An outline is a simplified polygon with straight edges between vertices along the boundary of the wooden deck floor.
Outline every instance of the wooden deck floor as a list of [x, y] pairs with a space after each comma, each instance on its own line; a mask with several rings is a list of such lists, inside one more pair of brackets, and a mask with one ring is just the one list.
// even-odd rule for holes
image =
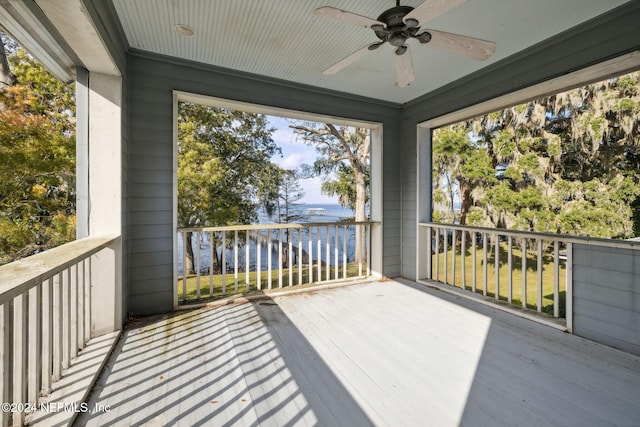
[[254, 425], [277, 426], [302, 425], [351, 426], [367, 425], [414, 426], [514, 426], [577, 426], [640, 425], [640, 358], [609, 348], [461, 298], [413, 284], [389, 281], [343, 287], [264, 301], [144, 319], [126, 331], [126, 337], [95, 390], [91, 404], [109, 405], [111, 411], [94, 413], [76, 420], [81, 425]]

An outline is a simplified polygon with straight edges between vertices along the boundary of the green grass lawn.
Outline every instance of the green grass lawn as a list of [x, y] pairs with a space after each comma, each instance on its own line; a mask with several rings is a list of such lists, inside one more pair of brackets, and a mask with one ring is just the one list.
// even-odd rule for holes
[[[455, 283], [452, 273], [452, 260], [453, 252], [450, 246], [447, 252], [447, 262], [446, 283], [472, 291], [473, 280], [472, 271], [472, 249], [467, 245], [465, 256], [465, 282], [462, 284], [462, 267], [461, 248], [459, 244], [456, 248]], [[542, 296], [542, 311], [553, 316], [554, 306], [553, 247], [543, 251]], [[538, 290], [537, 277], [537, 252], [528, 250], [526, 267], [526, 308], [537, 309]], [[522, 306], [522, 250], [514, 244], [512, 252], [512, 304]], [[500, 245], [499, 258], [499, 300], [508, 301], [508, 248], [507, 243], [503, 241]], [[488, 244], [487, 253], [487, 279], [486, 294], [492, 297], [496, 296], [495, 263], [495, 247]], [[484, 294], [484, 265], [482, 245], [479, 243], [476, 249], [476, 273], [475, 284], [477, 293]], [[566, 263], [560, 259], [559, 282], [559, 302], [560, 318], [565, 316], [566, 270]], [[432, 279], [445, 283], [444, 260], [445, 252], [440, 252], [438, 256], [438, 274], [436, 278], [436, 255], [432, 254]]]
[[[263, 292], [267, 293], [271, 289], [280, 289], [279, 278], [279, 271], [275, 268], [271, 273], [271, 281], [267, 271], [261, 271], [260, 275], [256, 272], [249, 272], [248, 286], [245, 272], [238, 272], [237, 283], [234, 272], [227, 273], [223, 283], [223, 274], [200, 275], [200, 292], [198, 296], [198, 279], [196, 275], [188, 275], [186, 281], [186, 302], [190, 303], [232, 296], [246, 296]], [[302, 267], [302, 281], [299, 283], [299, 270], [297, 266], [291, 269], [282, 269], [282, 289], [301, 289], [331, 280], [332, 281], [343, 279], [344, 275], [342, 264], [339, 265], [337, 278], [334, 265], [330, 267], [329, 278], [327, 278], [327, 266], [321, 266], [321, 282], [318, 281], [318, 268], [315, 264], [310, 282], [309, 278], [308, 264]], [[347, 279], [360, 277], [359, 267], [358, 263], [349, 263], [347, 267]], [[178, 276], [178, 298], [181, 304], [185, 302], [183, 278]], [[366, 275], [367, 265], [362, 263], [362, 275]], [[292, 277], [292, 286], [290, 286], [289, 276], [290, 270]], [[258, 278], [261, 283], [258, 287]]]

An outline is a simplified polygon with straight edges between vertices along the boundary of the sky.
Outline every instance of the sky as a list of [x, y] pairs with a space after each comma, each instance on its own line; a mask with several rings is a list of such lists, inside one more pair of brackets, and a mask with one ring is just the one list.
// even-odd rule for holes
[[[297, 140], [296, 136], [289, 126], [293, 120], [274, 116], [267, 116], [270, 126], [276, 129], [272, 136], [275, 143], [282, 149], [282, 155], [274, 155], [271, 161], [286, 169], [295, 169], [304, 164], [312, 164], [316, 157], [315, 148], [306, 145], [301, 141]], [[301, 186], [306, 193], [300, 203], [315, 204], [337, 204], [337, 197], [331, 197], [321, 194], [321, 178], [313, 178], [300, 180]]]

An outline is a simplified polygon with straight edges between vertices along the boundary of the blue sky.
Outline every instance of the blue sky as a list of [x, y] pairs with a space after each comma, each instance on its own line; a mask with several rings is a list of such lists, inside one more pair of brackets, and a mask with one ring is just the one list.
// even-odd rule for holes
[[[289, 119], [273, 116], [267, 116], [270, 126], [276, 129], [272, 136], [275, 142], [282, 149], [282, 156], [278, 155], [272, 157], [272, 161], [283, 168], [290, 169], [295, 169], [304, 164], [309, 164], [313, 163], [316, 157], [315, 148], [307, 146], [303, 142], [296, 139], [296, 135], [288, 126], [293, 122]], [[312, 178], [308, 179], [300, 180], [301, 187], [305, 190], [305, 195], [301, 202], [312, 204], [337, 204], [337, 198], [328, 196], [321, 194], [321, 182], [320, 178]]]

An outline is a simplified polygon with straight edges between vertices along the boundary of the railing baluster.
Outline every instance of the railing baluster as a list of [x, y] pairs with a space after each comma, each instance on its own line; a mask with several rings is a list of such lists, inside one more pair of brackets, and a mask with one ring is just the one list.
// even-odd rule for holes
[[331, 272], [331, 267], [330, 262], [331, 258], [330, 247], [330, 227], [331, 226], [327, 225], [325, 233], [326, 251], [325, 249], [326, 263], [326, 280], [331, 280], [330, 274]]
[[494, 261], [495, 277], [495, 299], [499, 301], [500, 287], [500, 281], [499, 277], [500, 267], [500, 254], [499, 235], [495, 233], [495, 257]]
[[317, 259], [318, 257], [317, 264], [318, 282], [322, 282], [322, 270], [321, 266], [322, 258], [321, 234], [321, 228], [319, 225], [317, 228]]
[[554, 317], [557, 318], [559, 317], [559, 269], [560, 271], [559, 264], [559, 241], [554, 239], [554, 265], [553, 269], [554, 279], [554, 295], [553, 299], [554, 311]]
[[187, 237], [188, 233], [186, 231], [182, 233], [182, 275], [183, 301], [186, 302], [187, 298], [187, 280], [186, 259], [186, 246], [191, 243], [187, 241]]
[[457, 238], [455, 229], [453, 229], [452, 232], [452, 256], [451, 277], [451, 285], [455, 287], [456, 265], [456, 238]]
[[476, 252], [477, 246], [477, 237], [476, 232], [473, 232], [472, 237], [472, 292], [476, 293], [477, 275], [477, 250]]
[[487, 252], [488, 252], [487, 248], [488, 244], [488, 233], [482, 233], [483, 247], [483, 295], [487, 297], [488, 277], [488, 256]]
[[[84, 307], [85, 277], [84, 260], [80, 260], [77, 265], [78, 271], [78, 279], [77, 294], [78, 308], [77, 312], [78, 320], [78, 327], [76, 340], [77, 340], [78, 349], [81, 350], [84, 348], [85, 323], [84, 322], [85, 318], [84, 315], [85, 305]], [[43, 283], [43, 289], [45, 286]]]
[[226, 267], [226, 232], [223, 230], [221, 234], [221, 267], [222, 291], [222, 295], [226, 295], [226, 280], [227, 276]]
[[427, 265], [427, 278], [433, 280], [433, 264], [432, 260], [434, 255], [433, 246], [433, 228], [430, 226], [428, 226], [427, 239], [427, 255], [426, 259]]
[[508, 238], [508, 282], [507, 287], [508, 285], [508, 296], [507, 298], [509, 303], [512, 303], [513, 289], [513, 263], [512, 265], [513, 257], [513, 239], [511, 235], [509, 235]]
[[239, 260], [238, 251], [239, 253], [238, 240], [238, 230], [235, 230], [234, 233], [234, 293], [238, 293], [239, 272], [238, 268]]
[[70, 344], [70, 361], [77, 357], [77, 351], [78, 347], [77, 342], [77, 303], [78, 295], [77, 291], [78, 283], [78, 275], [77, 264], [74, 264], [70, 270], [70, 282], [69, 286], [70, 290]]
[[348, 229], [346, 225], [344, 225], [343, 228], [343, 278], [346, 279], [347, 277], [347, 247]]
[[201, 232], [195, 232], [194, 234], [196, 238], [196, 257], [195, 264], [194, 268], [196, 273], [196, 298], [199, 300], [201, 297], [201, 274], [200, 270], [201, 260]]
[[[12, 333], [11, 332], [11, 307], [9, 302], [0, 305], [0, 356], [2, 365], [0, 371], [0, 396], [3, 402], [12, 402], [10, 385], [12, 372], [10, 370]], [[3, 427], [9, 425], [11, 415], [9, 411], [2, 411], [0, 414], [0, 422]]]
[[42, 296], [41, 289], [42, 283], [35, 286], [28, 291], [28, 306], [29, 304], [28, 314], [28, 402], [36, 404], [40, 395], [41, 385], [40, 377], [41, 372], [42, 354], [41, 344], [42, 340], [42, 321], [41, 316]]
[[92, 329], [91, 325], [92, 313], [91, 300], [92, 290], [92, 261], [90, 257], [85, 260], [84, 266], [85, 272], [85, 287], [84, 291], [85, 305], [85, 344], [89, 341], [92, 335]]
[[257, 238], [256, 253], [256, 282], [257, 290], [262, 290], [261, 267], [261, 244], [262, 232], [257, 230], [256, 234]]
[[278, 231], [278, 287], [281, 288], [283, 287], [283, 244], [282, 233], [282, 229], [281, 227]]
[[335, 239], [334, 260], [334, 276], [336, 280], [339, 279], [339, 255], [338, 251], [339, 245], [339, 227], [337, 224], [335, 227]]
[[272, 289], [272, 252], [273, 248], [272, 233], [271, 229], [267, 228], [267, 234], [268, 238], [267, 247], [267, 289]]
[[41, 387], [42, 391], [45, 395], [51, 392], [51, 388], [53, 356], [53, 339], [52, 341], [54, 323], [53, 294], [53, 278], [49, 278], [43, 285], [42, 290], [42, 319], [43, 323], [42, 338], [42, 383]]
[[312, 251], [313, 247], [312, 238], [312, 227], [309, 227], [308, 230], [308, 282], [309, 284], [313, 283], [313, 256]]
[[436, 241], [435, 242], [435, 276], [434, 280], [439, 282], [439, 266], [440, 238], [440, 230], [438, 227], [434, 227], [434, 232]]
[[[27, 294], [20, 294], [13, 299], [13, 323], [12, 327], [13, 341], [13, 390], [11, 402], [18, 403], [26, 402], [27, 394], [27, 339], [28, 335], [27, 314]], [[16, 412], [13, 412], [13, 424], [21, 426], [24, 424], [24, 412]]]
[[62, 323], [63, 327], [62, 338], [63, 345], [62, 352], [62, 369], [68, 369], [70, 365], [70, 311], [71, 307], [70, 284], [70, 269], [66, 269], [64, 277], [62, 291]]
[[287, 262], [289, 282], [289, 287], [293, 286], [293, 278], [294, 262], [293, 239], [293, 229], [289, 228], [286, 230], [287, 236], [288, 247], [287, 254]]
[[245, 291], [248, 292], [250, 291], [250, 230], [246, 230], [245, 239]]
[[461, 289], [466, 289], [466, 238], [467, 232], [463, 230], [461, 232]]
[[527, 307], [527, 238], [523, 238], [521, 246], [522, 248], [522, 288], [521, 292], [522, 304], [523, 309]]
[[444, 231], [444, 240], [443, 261], [443, 275], [444, 273], [443, 283], [447, 284], [448, 282], [448, 230], [445, 226]]
[[[363, 255], [361, 250], [362, 246], [362, 240], [358, 241], [358, 239], [355, 240], [359, 243], [356, 243], [360, 246], [357, 250], [358, 254], [359, 252], [358, 269], [358, 273], [359, 277], [362, 277], [363, 267], [363, 261], [362, 259]], [[360, 225], [356, 225], [355, 227], [356, 231], [360, 236], [361, 240], [362, 238], [362, 226]]]
[[543, 293], [542, 289], [543, 269], [543, 255], [542, 251], [543, 241], [540, 237], [537, 240], [537, 305], [537, 311], [542, 313], [542, 301]]
[[209, 245], [209, 297], [212, 297], [214, 293], [213, 274], [214, 276], [214, 250], [218, 251], [215, 247], [214, 233], [209, 231], [208, 235]]
[[299, 228], [298, 229], [298, 283], [296, 284], [301, 285], [303, 282], [303, 228], [301, 227]]
[[367, 224], [365, 227], [366, 231], [366, 239], [365, 241], [367, 249], [367, 261], [366, 259], [367, 265], [367, 276], [368, 278], [371, 274], [371, 224]]
[[565, 304], [566, 314], [565, 312], [566, 320], [567, 330], [573, 334], [573, 264], [573, 253], [572, 248], [573, 244], [569, 242], [566, 245], [567, 256], [566, 261], [566, 285]]

